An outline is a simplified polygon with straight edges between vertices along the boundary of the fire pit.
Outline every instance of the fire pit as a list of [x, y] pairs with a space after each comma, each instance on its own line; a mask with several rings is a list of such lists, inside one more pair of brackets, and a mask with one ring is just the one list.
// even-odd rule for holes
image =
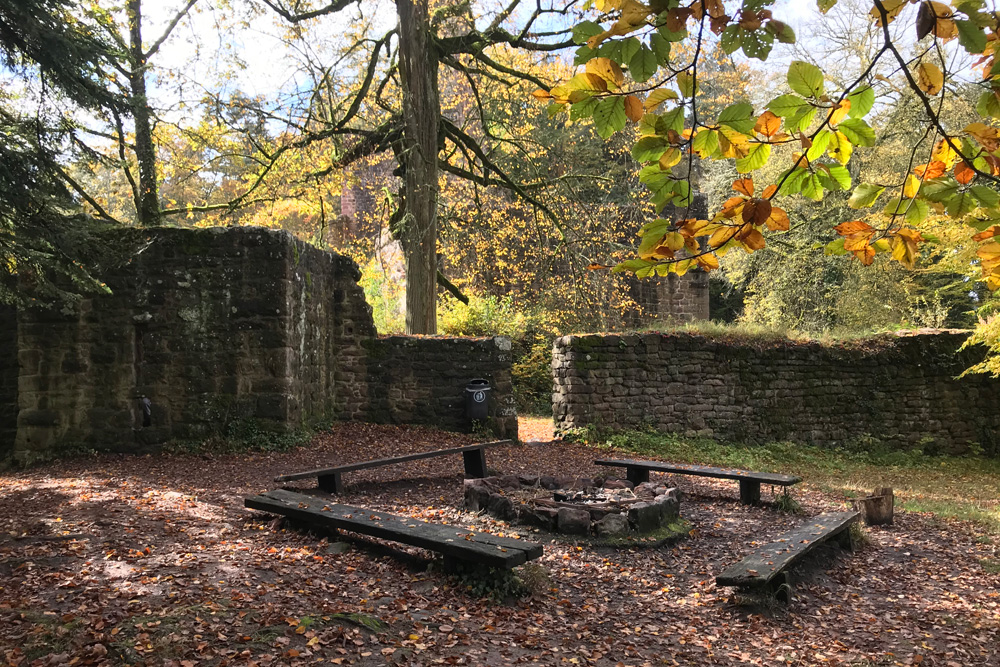
[[474, 511], [484, 511], [500, 519], [535, 526], [546, 530], [575, 535], [608, 537], [634, 533], [649, 533], [676, 520], [679, 514], [679, 491], [660, 484], [647, 482], [634, 487], [631, 482], [612, 478], [584, 478], [522, 475], [504, 476], [465, 480], [465, 508]]

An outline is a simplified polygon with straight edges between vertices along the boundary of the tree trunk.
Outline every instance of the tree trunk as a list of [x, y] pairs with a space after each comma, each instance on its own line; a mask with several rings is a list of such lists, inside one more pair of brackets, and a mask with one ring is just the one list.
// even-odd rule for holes
[[437, 255], [436, 250], [437, 233], [436, 214], [437, 201], [440, 106], [437, 84], [438, 57], [431, 33], [427, 0], [397, 0], [400, 71], [403, 93], [403, 112], [404, 120], [402, 164], [405, 171], [404, 195], [406, 215], [402, 221], [401, 239], [405, 255], [406, 273], [406, 332], [412, 334], [436, 334]]
[[142, 225], [146, 226], [159, 224], [161, 219], [156, 176], [156, 153], [151, 131], [151, 113], [148, 104], [145, 75], [146, 71], [146, 56], [143, 48], [141, 31], [142, 13], [142, 0], [128, 0], [127, 9], [130, 37], [129, 47], [131, 71], [129, 78], [131, 94], [130, 104], [135, 126], [135, 149], [138, 165], [139, 176], [138, 183], [138, 199], [135, 203], [138, 221]]

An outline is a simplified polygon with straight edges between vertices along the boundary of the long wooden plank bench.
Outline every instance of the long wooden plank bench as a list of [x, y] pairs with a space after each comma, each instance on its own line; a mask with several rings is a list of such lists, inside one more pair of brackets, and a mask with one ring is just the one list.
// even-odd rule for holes
[[616, 467], [626, 467], [627, 479], [637, 485], [649, 481], [649, 471], [737, 480], [740, 486], [740, 501], [745, 504], [758, 504], [760, 500], [760, 488], [762, 483], [777, 486], [789, 486], [802, 482], [800, 477], [790, 475], [711, 467], [691, 464], [680, 464], [655, 461], [599, 459], [594, 464]]
[[542, 555], [543, 549], [541, 544], [473, 531], [460, 527], [437, 524], [347, 505], [326, 502], [323, 498], [281, 489], [245, 498], [245, 507], [280, 515], [326, 530], [341, 530], [373, 536], [422, 548], [442, 554], [447, 561], [463, 560], [503, 569], [510, 569]]
[[732, 586], [744, 588], [756, 588], [769, 587], [776, 590], [785, 582], [784, 572], [818, 545], [833, 538], [844, 548], [851, 549], [850, 525], [860, 517], [860, 513], [855, 511], [843, 511], [818, 515], [782, 535], [772, 542], [758, 548], [739, 562], [728, 567], [715, 579], [718, 586]]
[[342, 474], [348, 472], [373, 468], [412, 461], [462, 453], [466, 478], [480, 478], [488, 476], [485, 454], [486, 448], [503, 444], [510, 444], [510, 439], [492, 442], [404, 455], [300, 472], [275, 476], [274, 481], [279, 483], [317, 477], [319, 489], [327, 492], [338, 494], [343, 492]]

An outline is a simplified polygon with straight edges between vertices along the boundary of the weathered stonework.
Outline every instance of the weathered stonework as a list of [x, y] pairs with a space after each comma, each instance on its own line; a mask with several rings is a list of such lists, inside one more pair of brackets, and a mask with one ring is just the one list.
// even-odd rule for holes
[[17, 430], [17, 394], [18, 372], [16, 310], [12, 307], [0, 305], [0, 461], [9, 456], [13, 449]]
[[[0, 324], [0, 416], [16, 414], [16, 435], [11, 437], [0, 420], [0, 460], [11, 457], [22, 464], [73, 448], [133, 452], [180, 440], [200, 440], [222, 433], [233, 423], [250, 419], [260, 429], [280, 431], [322, 418], [427, 423], [454, 429], [469, 429], [461, 404], [445, 398], [460, 395], [469, 379], [480, 376], [494, 381], [494, 427], [505, 435], [516, 435], [516, 418], [500, 414], [510, 397], [510, 359], [506, 339], [453, 340], [434, 338], [378, 339], [353, 260], [306, 245], [285, 232], [257, 228], [163, 229], [150, 232], [122, 231], [109, 236], [108, 243], [130, 244], [131, 262], [101, 275], [113, 294], [85, 299], [77, 307], [60, 310], [23, 309], [16, 314], [16, 345], [8, 316]], [[11, 350], [16, 350], [17, 407], [10, 408]], [[151, 401], [150, 423], [143, 425], [143, 397]], [[407, 397], [397, 403], [391, 387], [405, 387]]]
[[836, 447], [868, 434], [899, 447], [929, 446], [940, 451], [963, 453], [973, 441], [992, 454], [1000, 453], [1000, 381], [985, 376], [955, 377], [982, 357], [982, 350], [958, 350], [968, 334], [957, 331], [924, 331], [882, 335], [853, 343], [829, 346], [814, 342], [724, 342], [693, 334], [573, 335], [555, 340], [553, 356], [553, 413], [559, 431], [592, 425], [618, 429], [652, 427], [658, 430], [752, 442], [786, 440]]

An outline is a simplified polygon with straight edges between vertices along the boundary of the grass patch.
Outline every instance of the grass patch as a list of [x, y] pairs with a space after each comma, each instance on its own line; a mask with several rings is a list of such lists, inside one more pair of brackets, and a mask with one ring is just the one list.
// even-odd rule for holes
[[980, 564], [985, 572], [989, 574], [1000, 574], [1000, 560], [982, 559], [984, 560], [980, 560]]
[[872, 489], [885, 486], [894, 488], [897, 507], [908, 511], [932, 513], [940, 518], [972, 521], [982, 525], [991, 533], [1000, 534], [1000, 459], [978, 455], [966, 456], [933, 455], [919, 449], [904, 451], [891, 448], [874, 437], [859, 438], [840, 448], [825, 448], [787, 442], [773, 442], [757, 445], [729, 443], [708, 439], [645, 431], [607, 432], [591, 426], [565, 435], [568, 439], [610, 450], [618, 450], [673, 462], [709, 465], [799, 475], [807, 485], [847, 499], [869, 495]]
[[568, 536], [554, 535], [556, 539], [563, 538], [567, 541], [578, 543], [584, 543], [592, 547], [606, 547], [618, 549], [649, 549], [656, 548], [685, 539], [690, 534], [692, 527], [690, 523], [681, 518], [667, 525], [646, 533], [640, 534], [631, 533], [613, 537], [578, 537], [574, 540]]

